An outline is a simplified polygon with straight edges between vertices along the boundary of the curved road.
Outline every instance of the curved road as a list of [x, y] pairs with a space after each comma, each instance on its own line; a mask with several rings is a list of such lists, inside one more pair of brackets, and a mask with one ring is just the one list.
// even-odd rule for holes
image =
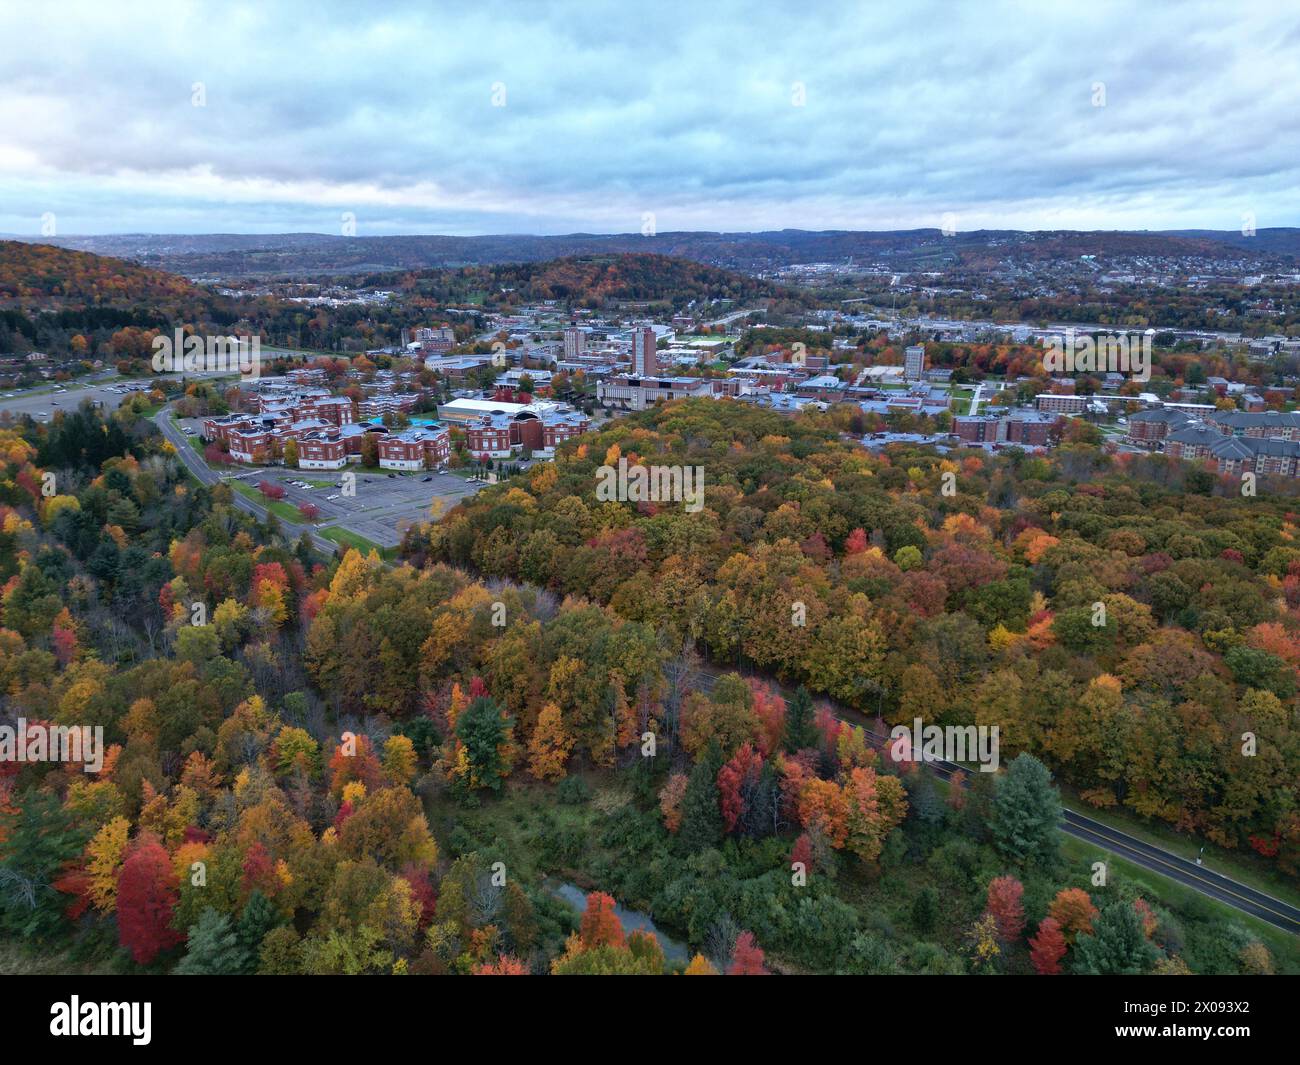
[[[169, 408], [165, 406], [152, 419], [167, 441], [174, 446], [182, 463], [204, 484], [213, 485], [222, 480], [192, 447], [188, 439], [172, 422], [169, 415]], [[339, 545], [321, 536], [311, 527], [286, 520], [276, 516], [284, 532], [295, 541], [305, 533], [311, 544], [327, 556], [334, 556]], [[236, 491], [232, 490], [234, 504], [260, 520], [266, 520], [268, 513], [267, 509]]]
[[[1102, 823], [1070, 810], [1063, 810], [1061, 829], [1064, 833], [1102, 848], [1139, 866], [1164, 876], [1290, 933], [1300, 935], [1300, 909], [1269, 895]], [[889, 739], [876, 733], [870, 716], [826, 702], [835, 716], [850, 723], [862, 726], [870, 743], [879, 749], [884, 748]], [[722, 671], [709, 667], [690, 671], [687, 677], [705, 691], [711, 691]], [[943, 760], [925, 762], [930, 770], [946, 781], [956, 770], [970, 775], [968, 768]]]

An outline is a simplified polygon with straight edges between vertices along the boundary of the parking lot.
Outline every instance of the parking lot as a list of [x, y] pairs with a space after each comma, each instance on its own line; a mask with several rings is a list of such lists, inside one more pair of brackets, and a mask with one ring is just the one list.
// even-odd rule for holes
[[[104, 411], [114, 411], [128, 395], [140, 392], [147, 393], [155, 384], [155, 378], [131, 379], [121, 377], [113, 370], [70, 381], [65, 384], [46, 383], [32, 388], [0, 392], [0, 410], [8, 411], [16, 418], [26, 414], [39, 422], [48, 423], [58, 411], [73, 412], [87, 399], [103, 406]], [[158, 377], [173, 378], [177, 376], [166, 374]]]
[[39, 422], [48, 422], [57, 411], [73, 412], [87, 399], [104, 406], [105, 411], [115, 409], [125, 397], [126, 393], [118, 390], [121, 386], [119, 378], [110, 383], [70, 382], [66, 387], [50, 385], [45, 385], [38, 388], [0, 393], [0, 410], [9, 411], [16, 418], [26, 414]]
[[[296, 507], [303, 503], [311, 503], [321, 511], [316, 527], [337, 525], [383, 547], [397, 546], [410, 524], [430, 521], [434, 516], [431, 511], [435, 501], [440, 501], [441, 515], [467, 496], [473, 495], [481, 486], [449, 473], [423, 472], [403, 473], [369, 470], [353, 465], [341, 470], [292, 470], [279, 467], [235, 468], [222, 479], [241, 481], [254, 487], [264, 480], [283, 486], [286, 493], [284, 501]], [[355, 475], [355, 496], [346, 496], [339, 485], [345, 472]], [[307, 488], [294, 485], [295, 481], [307, 484]]]

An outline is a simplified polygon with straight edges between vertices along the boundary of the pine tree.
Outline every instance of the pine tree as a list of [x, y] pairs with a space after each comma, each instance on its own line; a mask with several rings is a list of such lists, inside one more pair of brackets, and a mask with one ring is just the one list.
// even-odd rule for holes
[[683, 851], [690, 853], [718, 846], [723, 838], [723, 823], [716, 780], [722, 761], [716, 746], [712, 742], [696, 763], [689, 777], [681, 806], [681, 826], [678, 836]]
[[201, 913], [197, 923], [188, 929], [188, 952], [175, 969], [177, 975], [226, 975], [244, 972], [248, 964], [248, 954], [241, 945], [228, 915], [220, 913], [208, 906]]
[[1105, 908], [1094, 925], [1092, 935], [1082, 935], [1076, 940], [1072, 971], [1081, 975], [1137, 975], [1147, 972], [1155, 963], [1159, 952], [1146, 938], [1141, 917], [1132, 905], [1115, 902]]
[[1050, 865], [1058, 855], [1058, 837], [1061, 806], [1058, 792], [1051, 782], [1050, 773], [1043, 764], [1031, 755], [1021, 754], [1012, 761], [1007, 773], [999, 779], [993, 803], [991, 830], [995, 846], [1004, 857], [1023, 864], [1042, 867]]
[[462, 713], [456, 721], [456, 732], [466, 751], [471, 774], [470, 787], [484, 787], [500, 791], [506, 768], [501, 753], [513, 721], [505, 716], [499, 704], [488, 696], [478, 696]]
[[933, 887], [926, 885], [917, 893], [914, 899], [911, 912], [912, 922], [917, 931], [923, 934], [928, 934], [933, 931], [936, 922], [938, 909], [936, 893]]
[[44, 940], [65, 932], [64, 912], [67, 898], [52, 885], [65, 866], [79, 857], [89, 834], [60, 804], [57, 796], [32, 789], [22, 794], [18, 811], [0, 825], [0, 839], [4, 840], [3, 857], [0, 861], [0, 929], [13, 938]]
[[283, 918], [270, 900], [259, 890], [254, 890], [249, 897], [236, 927], [236, 933], [239, 944], [247, 954], [247, 971], [252, 971], [256, 966], [262, 941], [268, 932], [283, 923]]
[[802, 684], [788, 704], [783, 745], [786, 753], [794, 753], [801, 749], [817, 747], [818, 737], [814, 722], [814, 712], [811, 695]]

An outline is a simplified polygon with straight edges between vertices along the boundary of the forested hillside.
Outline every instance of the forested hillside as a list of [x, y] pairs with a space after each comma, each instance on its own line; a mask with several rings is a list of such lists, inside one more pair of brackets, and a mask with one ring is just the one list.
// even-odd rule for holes
[[[896, 723], [924, 719], [1001, 726], [1004, 746], [1041, 757], [1097, 807], [1119, 806], [1275, 859], [1292, 876], [1300, 872], [1300, 737], [1294, 708], [1300, 649], [1300, 548], [1293, 499], [1241, 495], [1240, 486], [1156, 457], [1107, 457], [1094, 447], [1068, 446], [1046, 457], [973, 453], [952, 459], [896, 446], [879, 455], [840, 439], [836, 415], [787, 419], [737, 404], [694, 402], [627, 418], [573, 447], [527, 481], [487, 490], [407, 546], [409, 551], [607, 603], [626, 620], [654, 627], [672, 646], [691, 645], [719, 663], [745, 663]], [[701, 466], [706, 481], [703, 510], [692, 514], [672, 505], [597, 503], [593, 490], [597, 466], [632, 464]], [[1245, 732], [1260, 741], [1256, 756], [1240, 754]], [[790, 621], [795, 603], [805, 606], [802, 625]]]
[[616, 302], [665, 303], [675, 308], [716, 299], [730, 299], [739, 306], [749, 301], [779, 297], [798, 298], [791, 290], [741, 274], [677, 258], [651, 254], [623, 254], [565, 258], [547, 261], [423, 271], [409, 274], [384, 274], [364, 276], [362, 283], [376, 288], [395, 287], [413, 295], [430, 298], [439, 303], [483, 301], [497, 306], [563, 299], [570, 306], [597, 309]]

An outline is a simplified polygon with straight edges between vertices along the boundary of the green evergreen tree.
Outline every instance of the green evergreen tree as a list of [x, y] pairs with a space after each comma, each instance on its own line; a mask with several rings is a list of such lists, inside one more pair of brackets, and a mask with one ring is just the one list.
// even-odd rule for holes
[[928, 934], [933, 931], [937, 919], [938, 909], [936, 892], [932, 886], [926, 885], [918, 893], [914, 899], [911, 911], [912, 922], [917, 931], [923, 934]]
[[1006, 774], [999, 778], [993, 802], [991, 831], [995, 847], [1004, 857], [1027, 865], [1048, 866], [1057, 859], [1061, 810], [1059, 794], [1051, 781], [1051, 775], [1042, 762], [1028, 754], [1020, 754], [1011, 763]]
[[968, 778], [966, 800], [962, 810], [962, 824], [964, 832], [979, 843], [988, 842], [991, 837], [990, 827], [992, 822], [994, 800], [997, 789], [997, 779], [993, 773], [974, 772]]
[[682, 821], [678, 836], [679, 845], [688, 854], [720, 845], [724, 832], [716, 781], [723, 759], [715, 744], [711, 743], [697, 761], [689, 777], [682, 803]]
[[8, 938], [43, 941], [66, 933], [65, 908], [70, 898], [52, 886], [67, 864], [78, 859], [89, 835], [61, 806], [57, 795], [30, 789], [15, 797], [18, 811], [4, 820], [0, 837], [5, 840], [0, 861], [0, 930]]
[[1072, 968], [1077, 975], [1135, 975], [1145, 973], [1153, 966], [1160, 953], [1146, 938], [1141, 917], [1130, 903], [1114, 902], [1104, 908], [1094, 924], [1092, 934], [1080, 936], [1075, 944]]
[[244, 970], [248, 961], [247, 953], [240, 943], [229, 916], [209, 907], [201, 913], [197, 923], [189, 928], [187, 954], [176, 967], [175, 973], [179, 975], [217, 975], [238, 974]]
[[814, 722], [813, 702], [811, 696], [805, 687], [801, 685], [787, 705], [783, 746], [786, 752], [791, 753], [816, 746], [818, 737]]
[[504, 714], [499, 704], [489, 697], [481, 696], [473, 701], [460, 715], [456, 723], [456, 733], [464, 745], [477, 786], [499, 791], [502, 783], [503, 767], [500, 752], [508, 727], [513, 723]]
[[250, 972], [255, 969], [262, 941], [268, 931], [284, 923], [280, 913], [261, 891], [255, 889], [250, 896], [236, 926], [236, 934], [240, 947], [245, 951], [246, 959], [245, 970]]

